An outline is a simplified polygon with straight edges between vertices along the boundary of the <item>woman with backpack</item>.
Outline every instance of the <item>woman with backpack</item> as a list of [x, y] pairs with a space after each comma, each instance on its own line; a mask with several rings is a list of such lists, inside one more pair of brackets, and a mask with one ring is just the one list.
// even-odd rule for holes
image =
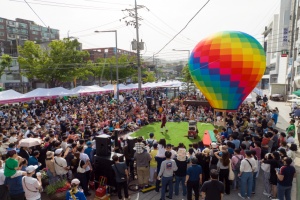
[[219, 181], [220, 181], [225, 184], [225, 193], [229, 195], [230, 193], [230, 189], [229, 172], [229, 166], [231, 162], [230, 157], [230, 153], [229, 155], [228, 151], [219, 151], [214, 153], [215, 155], [219, 160], [217, 166], [219, 173]]
[[244, 158], [244, 156], [240, 154], [240, 149], [235, 149], [234, 151], [234, 155], [233, 155], [231, 160], [232, 162], [232, 169], [235, 175], [235, 179], [233, 181], [233, 190], [237, 190], [239, 186], [240, 178], [239, 179], [238, 175], [240, 172], [240, 168], [241, 162]]

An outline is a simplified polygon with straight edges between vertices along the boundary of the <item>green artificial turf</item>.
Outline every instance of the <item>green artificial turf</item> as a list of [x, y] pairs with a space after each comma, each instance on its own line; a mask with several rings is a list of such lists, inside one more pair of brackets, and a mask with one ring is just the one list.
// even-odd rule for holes
[[206, 123], [199, 123], [198, 121], [197, 125], [199, 133], [197, 138], [195, 139], [190, 139], [187, 137], [188, 131], [188, 122], [167, 122], [166, 127], [167, 125], [168, 131], [168, 132], [163, 134], [160, 132], [161, 130], [160, 126], [162, 122], [156, 122], [158, 123], [153, 123], [146, 126], [144, 126], [140, 129], [132, 134], [130, 135], [133, 137], [143, 136], [144, 140], [145, 139], [149, 138], [149, 133], [153, 132], [155, 136], [154, 137], [158, 142], [161, 138], [165, 138], [167, 142], [167, 144], [169, 143], [175, 146], [179, 146], [177, 145], [182, 142], [187, 147], [189, 146], [188, 145], [198, 141], [202, 140], [203, 135], [205, 130], [214, 130], [214, 126], [212, 124]]

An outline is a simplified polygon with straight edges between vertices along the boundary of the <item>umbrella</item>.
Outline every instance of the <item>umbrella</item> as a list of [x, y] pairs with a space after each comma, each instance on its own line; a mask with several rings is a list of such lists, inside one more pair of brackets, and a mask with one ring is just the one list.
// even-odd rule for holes
[[20, 140], [19, 144], [21, 148], [22, 147], [30, 147], [40, 145], [42, 142], [42, 140], [37, 138], [28, 138]]

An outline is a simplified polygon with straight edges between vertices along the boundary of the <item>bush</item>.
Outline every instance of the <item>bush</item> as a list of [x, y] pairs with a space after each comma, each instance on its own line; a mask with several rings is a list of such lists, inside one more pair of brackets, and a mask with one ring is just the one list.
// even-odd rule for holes
[[62, 188], [66, 186], [67, 182], [66, 180], [60, 180], [58, 181], [53, 184], [48, 185], [45, 189], [45, 190], [48, 196], [49, 195], [56, 193], [57, 189]]

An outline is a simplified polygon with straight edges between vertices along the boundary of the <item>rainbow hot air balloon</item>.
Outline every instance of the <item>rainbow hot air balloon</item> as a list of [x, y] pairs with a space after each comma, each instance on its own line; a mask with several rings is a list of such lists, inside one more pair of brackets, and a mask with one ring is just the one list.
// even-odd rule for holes
[[189, 59], [189, 67], [190, 73], [195, 84], [205, 96], [213, 108], [225, 110], [236, 110], [261, 79], [266, 69], [266, 58], [264, 50], [260, 43], [254, 38], [246, 33], [234, 31], [226, 31], [217, 33], [200, 41], [194, 49]]

